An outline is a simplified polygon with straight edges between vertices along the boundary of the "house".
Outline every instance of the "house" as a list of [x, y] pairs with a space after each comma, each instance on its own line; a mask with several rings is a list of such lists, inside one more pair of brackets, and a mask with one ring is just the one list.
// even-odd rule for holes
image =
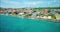
[[55, 16], [56, 16], [56, 20], [60, 20], [60, 14], [56, 13]]
[[4, 14], [4, 11], [2, 10], [1, 9], [0, 14]]
[[51, 11], [52, 16], [53, 15], [55, 15], [57, 10], [53, 9]]

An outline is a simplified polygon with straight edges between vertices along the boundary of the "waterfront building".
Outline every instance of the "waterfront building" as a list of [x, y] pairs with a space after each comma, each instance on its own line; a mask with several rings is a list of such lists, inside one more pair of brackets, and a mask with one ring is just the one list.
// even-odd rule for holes
[[28, 10], [28, 13], [31, 14], [32, 14], [33, 11], [32, 10]]
[[52, 15], [55, 15], [57, 10], [52, 9], [51, 12]]
[[36, 17], [37, 15], [38, 17], [38, 14], [35, 10], [32, 14], [32, 16]]
[[0, 14], [4, 14], [4, 11], [2, 10], [1, 9]]
[[60, 14], [56, 13], [55, 16], [56, 16], [56, 20], [60, 20]]
[[48, 15], [48, 9], [45, 9], [43, 13], [44, 15]]

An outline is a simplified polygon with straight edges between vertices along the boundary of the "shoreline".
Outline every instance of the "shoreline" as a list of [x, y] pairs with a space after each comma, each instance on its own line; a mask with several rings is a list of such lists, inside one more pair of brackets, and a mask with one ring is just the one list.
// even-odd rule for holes
[[[34, 17], [36, 18], [32, 17], [24, 17], [17, 15], [12, 15], [13, 17], [23, 18], [32, 19], [44, 20], [47, 20], [55, 22], [60, 22], [60, 20], [54, 19], [46, 19], [40, 18]], [[11, 15], [10, 15], [0, 14], [0, 15], [11, 16]]]

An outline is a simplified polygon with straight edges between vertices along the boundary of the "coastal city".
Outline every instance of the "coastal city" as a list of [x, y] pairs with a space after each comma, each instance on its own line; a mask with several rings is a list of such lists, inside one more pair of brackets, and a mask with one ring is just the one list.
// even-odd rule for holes
[[60, 0], [0, 0], [0, 32], [60, 32]]
[[47, 19], [56, 20], [60, 20], [60, 9], [58, 8], [59, 9], [55, 9], [51, 8], [53, 9], [49, 8], [50, 9], [46, 8], [16, 8], [18, 9], [9, 8], [1, 9], [3, 8], [0, 9], [0, 14], [2, 14], [11, 16], [15, 16], [19, 17], [18, 16], [27, 18], [31, 18], [35, 19], [33, 18], [42, 19]]

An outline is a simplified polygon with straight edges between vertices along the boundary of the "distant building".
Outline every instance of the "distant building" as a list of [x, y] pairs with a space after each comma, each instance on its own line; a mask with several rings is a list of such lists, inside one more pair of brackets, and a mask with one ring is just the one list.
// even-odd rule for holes
[[4, 11], [2, 10], [1, 9], [0, 14], [4, 14]]
[[60, 14], [56, 13], [55, 16], [56, 16], [56, 20], [60, 20]]
[[56, 12], [57, 11], [53, 9], [52, 11], [51, 9], [51, 13], [53, 16]]
[[43, 16], [44, 15], [47, 15], [48, 13], [48, 9], [46, 9], [42, 11]]
[[28, 10], [28, 12], [30, 15], [33, 11], [32, 10]]
[[48, 13], [48, 9], [45, 9], [44, 12], [44, 14], [47, 14]]

